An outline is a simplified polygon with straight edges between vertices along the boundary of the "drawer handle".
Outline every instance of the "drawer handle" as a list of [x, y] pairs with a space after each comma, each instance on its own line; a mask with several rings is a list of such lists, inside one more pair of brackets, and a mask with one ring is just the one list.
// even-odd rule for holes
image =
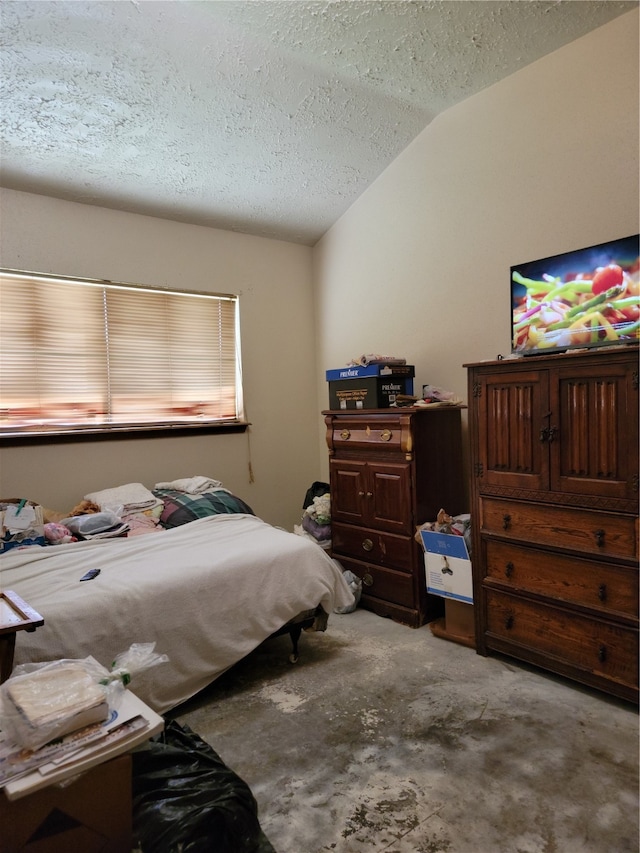
[[512, 575], [514, 570], [514, 565], [511, 561], [506, 564], [505, 571], [505, 576], [510, 579]]
[[504, 530], [508, 530], [510, 528], [511, 522], [511, 518], [510, 514], [505, 514], [503, 517], [503, 525], [502, 525]]
[[373, 547], [373, 543], [372, 540], [367, 538], [368, 539], [363, 540], [362, 545], [363, 550], [367, 551], [368, 552], [372, 551]]
[[509, 630], [513, 627], [514, 621], [514, 616], [512, 613], [508, 613], [505, 619], [505, 627], [508, 631]]
[[381, 433], [380, 436], [381, 440], [386, 441], [390, 441], [392, 437], [392, 431], [388, 429], [384, 429]]
[[599, 647], [598, 652], [598, 661], [603, 664], [606, 660], [607, 656], [607, 650], [605, 645], [601, 644]]
[[373, 585], [374, 581], [372, 575], [368, 573], [367, 573], [362, 577], [362, 581], [365, 586], [370, 587]]
[[607, 591], [606, 584], [603, 583], [599, 585], [598, 592], [598, 599], [602, 602], [606, 601], [607, 595]]
[[366, 493], [366, 497], [368, 498], [372, 498], [373, 497], [373, 493], [369, 491]]
[[358, 496], [362, 498], [365, 494], [364, 491], [359, 491], [358, 494]]
[[341, 431], [340, 435], [343, 440], [348, 440], [350, 437], [350, 431], [345, 428]]
[[595, 531], [594, 530], [594, 534], [596, 541], [597, 546], [601, 548], [605, 547], [605, 530], [599, 529]]

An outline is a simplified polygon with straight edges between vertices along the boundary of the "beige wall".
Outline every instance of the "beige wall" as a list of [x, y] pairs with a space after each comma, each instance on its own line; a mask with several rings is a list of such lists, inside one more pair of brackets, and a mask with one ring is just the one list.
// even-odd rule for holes
[[[465, 363], [492, 358], [510, 351], [509, 265], [638, 232], [638, 12], [625, 15], [440, 115], [393, 163], [330, 230], [314, 249], [319, 401], [325, 405], [324, 370], [344, 365], [351, 357], [370, 352], [403, 356], [416, 365], [416, 389], [427, 383], [440, 385], [467, 399]], [[319, 441], [322, 476], [326, 476], [326, 447]]]
[[638, 12], [631, 12], [441, 115], [412, 143], [312, 250], [295, 245], [5, 191], [0, 194], [2, 266], [240, 294], [245, 384], [255, 482], [249, 484], [247, 435], [121, 441], [0, 450], [0, 496], [27, 496], [51, 506], [67, 508], [87, 491], [134, 480], [152, 484], [158, 480], [204, 473], [218, 478], [248, 501], [266, 520], [290, 528], [299, 521], [303, 495], [311, 480], [327, 477], [327, 458], [319, 411], [328, 404], [323, 372], [367, 351], [403, 355], [417, 367], [416, 388], [429, 381], [466, 396], [465, 362], [492, 358], [509, 350], [509, 265], [638, 231]]
[[[215, 477], [247, 501], [266, 520], [290, 529], [300, 521], [305, 490], [316, 477], [318, 423], [313, 336], [310, 249], [302, 246], [61, 201], [7, 190], [0, 192], [1, 265], [5, 267], [216, 292], [239, 293], [246, 411], [252, 426], [249, 434], [119, 440], [0, 449], [0, 496], [24, 496], [65, 512], [87, 492], [134, 481], [150, 486], [159, 481], [201, 474]], [[249, 481], [249, 445], [254, 481]], [[65, 321], [64, 306], [60, 306], [60, 323]]]

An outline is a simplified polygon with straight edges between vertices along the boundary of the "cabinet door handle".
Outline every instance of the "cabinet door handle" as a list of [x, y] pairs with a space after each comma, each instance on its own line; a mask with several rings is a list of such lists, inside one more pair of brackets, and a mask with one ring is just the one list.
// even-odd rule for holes
[[603, 583], [599, 585], [598, 592], [598, 599], [603, 602], [606, 601], [607, 595], [607, 591], [606, 584]]
[[505, 576], [510, 579], [512, 575], [514, 570], [514, 566], [513, 562], [509, 561], [506, 565], [505, 570]]
[[558, 427], [553, 425], [548, 427], [542, 427], [540, 431], [540, 442], [544, 443], [545, 442], [552, 443], [555, 439], [558, 432]]
[[365, 586], [370, 587], [373, 585], [374, 581], [372, 575], [368, 573], [367, 573], [362, 577], [362, 581]]
[[598, 661], [603, 664], [606, 660], [607, 656], [607, 650], [605, 645], [601, 644], [599, 647], [598, 652]]
[[366, 493], [366, 497], [368, 498], [372, 498], [373, 497], [373, 493], [369, 491]]
[[373, 544], [372, 540], [367, 538], [368, 539], [363, 540], [362, 545], [363, 550], [367, 551], [365, 552], [370, 552], [373, 548]]
[[359, 491], [358, 494], [359, 497], [364, 497], [365, 494], [364, 491]]
[[511, 522], [511, 518], [510, 514], [507, 514], [503, 515], [503, 525], [502, 525], [504, 530], [508, 530], [510, 528]]
[[605, 530], [601, 529], [597, 529], [599, 530], [594, 531], [594, 538], [595, 536], [597, 546], [601, 548], [605, 547]]

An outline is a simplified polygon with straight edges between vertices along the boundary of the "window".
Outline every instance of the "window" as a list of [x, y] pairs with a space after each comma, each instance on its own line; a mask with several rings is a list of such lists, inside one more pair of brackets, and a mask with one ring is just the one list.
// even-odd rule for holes
[[183, 426], [243, 423], [239, 335], [238, 297], [185, 292], [99, 281], [74, 279], [2, 270], [0, 274], [0, 435], [52, 434], [116, 431]]

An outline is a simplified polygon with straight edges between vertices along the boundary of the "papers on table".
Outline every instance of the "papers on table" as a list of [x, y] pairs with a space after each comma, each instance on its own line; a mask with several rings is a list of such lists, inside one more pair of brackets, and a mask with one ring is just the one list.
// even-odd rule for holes
[[118, 707], [103, 724], [95, 724], [67, 735], [36, 750], [27, 750], [9, 739], [5, 732], [0, 731], [0, 784], [9, 799], [15, 799], [77, 774], [115, 756], [129, 751], [162, 730], [165, 721], [129, 691], [125, 691]]

